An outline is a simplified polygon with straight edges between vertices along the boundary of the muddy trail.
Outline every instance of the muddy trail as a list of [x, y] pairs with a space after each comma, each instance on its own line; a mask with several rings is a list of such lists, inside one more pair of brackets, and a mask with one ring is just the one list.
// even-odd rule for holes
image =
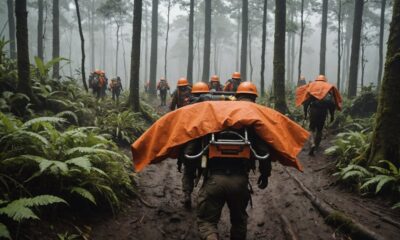
[[[398, 239], [400, 232], [400, 216], [395, 211], [390, 209], [390, 205], [377, 199], [363, 198], [346, 190], [336, 184], [331, 172], [333, 166], [332, 161], [325, 157], [320, 150], [315, 157], [308, 156], [306, 151], [302, 151], [299, 156], [304, 166], [304, 174], [294, 169], [288, 169], [276, 163], [273, 164], [273, 169], [267, 189], [261, 190], [256, 187], [257, 174], [250, 173], [254, 193], [252, 197], [253, 206], [248, 206], [248, 239], [343, 239], [358, 238], [345, 231], [350, 224], [341, 223], [334, 225], [326, 223], [326, 219], [307, 196], [307, 191], [313, 194], [319, 201], [335, 210], [340, 211], [373, 234], [374, 239]], [[176, 160], [169, 159], [159, 164], [149, 166], [142, 172], [138, 174], [139, 189], [143, 201], [133, 200], [114, 218], [92, 223], [92, 239], [198, 239], [195, 212], [197, 193], [199, 186], [195, 189], [192, 200], [193, 204], [193, 210], [186, 210], [182, 203], [181, 179], [182, 175], [176, 170]], [[219, 226], [221, 239], [229, 239], [229, 212], [225, 206]], [[328, 141], [324, 141], [322, 148], [327, 147]], [[366, 239], [364, 235], [358, 239]]]

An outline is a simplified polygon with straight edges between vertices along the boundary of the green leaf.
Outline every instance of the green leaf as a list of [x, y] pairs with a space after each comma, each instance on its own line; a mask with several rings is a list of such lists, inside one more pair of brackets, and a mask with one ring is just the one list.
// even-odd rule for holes
[[79, 187], [72, 187], [70, 191], [71, 193], [75, 193], [88, 200], [94, 204], [96, 205], [97, 204], [95, 200], [95, 197], [87, 190], [83, 188]]
[[396, 179], [390, 176], [380, 175], [378, 176], [382, 176], [376, 188], [375, 194], [377, 194], [381, 190], [384, 185], [390, 182], [395, 181], [396, 181]]
[[400, 169], [399, 169], [391, 162], [387, 160], [380, 160], [379, 163], [386, 163], [389, 167], [390, 171], [395, 175], [398, 175], [400, 170]]
[[41, 77], [47, 76], [46, 75], [47, 73], [43, 62], [42, 59], [36, 56], [35, 55], [34, 59], [36, 66], [39, 71]]
[[37, 140], [43, 144], [45, 145], [49, 145], [49, 143], [47, 139], [39, 134], [34, 132], [28, 131], [19, 131], [18, 134], [21, 135], [26, 135]]
[[70, 159], [64, 162], [67, 164], [69, 164], [77, 166], [83, 169], [88, 172], [90, 172], [92, 167], [92, 165], [90, 161], [87, 156], [82, 156], [84, 157], [79, 157]]
[[400, 208], [400, 202], [396, 203], [396, 204], [392, 206], [392, 209]]
[[22, 205], [17, 204], [13, 204], [15, 201], [3, 208], [0, 208], [0, 214], [2, 214], [6, 215], [15, 221], [19, 222], [26, 219], [39, 219], [39, 218], [36, 214], [35, 215], [31, 209]]
[[51, 123], [64, 123], [65, 121], [65, 119], [57, 117], [39, 117], [30, 120], [26, 122], [22, 125], [23, 128], [27, 128], [35, 124], [40, 123], [46, 122]]
[[74, 122], [77, 124], [79, 123], [78, 118], [78, 117], [74, 112], [70, 111], [64, 111], [59, 113], [58, 113], [54, 116], [59, 117], [63, 117], [68, 116], [72, 118], [73, 118]]
[[0, 222], [0, 239], [3, 238], [7, 239], [11, 239], [10, 233], [9, 232], [7, 228], [4, 224]]

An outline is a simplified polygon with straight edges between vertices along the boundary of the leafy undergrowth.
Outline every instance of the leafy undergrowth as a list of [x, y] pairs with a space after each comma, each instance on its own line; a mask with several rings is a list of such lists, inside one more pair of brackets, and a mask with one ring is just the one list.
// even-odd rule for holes
[[333, 175], [337, 176], [339, 181], [346, 185], [350, 186], [356, 191], [364, 195], [379, 195], [390, 199], [395, 203], [392, 208], [400, 208], [400, 168], [396, 167], [392, 162], [383, 159], [374, 163], [367, 162], [367, 156], [370, 146], [372, 135], [372, 125], [374, 117], [352, 120], [342, 126], [342, 132], [338, 134], [333, 142], [333, 146], [325, 150], [325, 154], [332, 156], [336, 159], [336, 171]]
[[[109, 98], [97, 99], [90, 93], [85, 92], [75, 79], [71, 78], [56, 80], [50, 78], [48, 74], [53, 64], [65, 59], [56, 59], [44, 64], [40, 59], [35, 59], [36, 66], [31, 66], [31, 75], [33, 91], [38, 101], [34, 104], [27, 95], [17, 92], [17, 74], [15, 62], [5, 57], [4, 52], [0, 51], [2, 61], [0, 63], [0, 190], [0, 238], [18, 238], [18, 234], [23, 227], [42, 217], [55, 214], [73, 214], [81, 212], [115, 212], [120, 209], [122, 201], [135, 194], [133, 168], [131, 160], [118, 148], [131, 143], [144, 132], [151, 123], [158, 118], [149, 105], [142, 103], [142, 112], [134, 113], [125, 103], [128, 96], [122, 95], [119, 106]], [[68, 237], [72, 235], [61, 234], [58, 238]], [[0, 50], [4, 43], [0, 41]]]

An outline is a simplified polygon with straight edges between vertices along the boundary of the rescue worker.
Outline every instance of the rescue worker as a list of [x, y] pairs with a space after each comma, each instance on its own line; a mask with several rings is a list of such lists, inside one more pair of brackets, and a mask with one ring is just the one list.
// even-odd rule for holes
[[301, 75], [300, 78], [297, 83], [297, 87], [299, 87], [307, 84], [306, 80], [304, 75]]
[[119, 97], [122, 90], [123, 91], [121, 80], [119, 76], [116, 77], [118, 78], [115, 78], [111, 79], [111, 81], [109, 85], [109, 89], [112, 93], [112, 100], [116, 101], [118, 105], [119, 101]]
[[177, 89], [172, 93], [172, 100], [170, 106], [170, 110], [172, 111], [179, 108], [187, 105], [190, 103], [191, 93], [191, 88], [186, 78], [180, 78], [178, 81], [177, 85]]
[[159, 91], [161, 103], [161, 106], [166, 106], [166, 101], [167, 93], [170, 89], [168, 83], [165, 78], [160, 78], [160, 80], [158, 84], [157, 85], [157, 90]]
[[[309, 112], [310, 125], [309, 123], [309, 129], [312, 133], [311, 138], [311, 145], [309, 155], [314, 155], [315, 150], [319, 147], [322, 137], [322, 131], [329, 111], [330, 117], [330, 121], [333, 122], [334, 120], [334, 114], [336, 107], [335, 101], [332, 90], [325, 95], [323, 99], [319, 100], [311, 95], [303, 104], [304, 112], [304, 116], [306, 120]], [[314, 82], [309, 84], [318, 84], [327, 82], [327, 78], [323, 75], [319, 75]]]
[[[184, 167], [183, 169], [182, 184], [182, 188], [184, 196], [183, 201], [184, 206], [187, 210], [191, 208], [191, 195], [193, 191], [194, 187], [194, 183], [196, 176], [196, 172], [199, 166], [198, 164], [192, 161], [186, 159], [181, 155], [178, 161], [178, 169], [180, 172], [182, 163]], [[205, 101], [199, 98], [204, 94], [208, 94], [210, 91], [207, 84], [203, 82], [198, 82], [193, 85], [191, 91], [192, 95], [190, 103], [192, 104], [198, 102]], [[187, 144], [194, 144], [198, 142], [198, 140], [192, 140], [195, 142], [190, 142]]]
[[217, 75], [213, 75], [211, 78], [211, 80], [208, 86], [211, 91], [223, 91], [223, 87], [220, 83], [219, 77]]
[[239, 72], [235, 72], [232, 74], [232, 78], [227, 81], [224, 87], [223, 91], [232, 92], [236, 92], [237, 89], [241, 82], [242, 82], [241, 75]]
[[[199, 192], [197, 208], [197, 220], [198, 228], [201, 239], [211, 240], [215, 240], [219, 239], [218, 232], [218, 225], [223, 207], [226, 203], [229, 209], [231, 222], [230, 239], [246, 239], [247, 229], [247, 217], [246, 208], [250, 200], [249, 179], [248, 175], [250, 170], [254, 170], [256, 166], [255, 156], [251, 155], [250, 159], [245, 158], [220, 157], [208, 159], [205, 177], [201, 188]], [[236, 96], [239, 101], [247, 101], [254, 102], [258, 95], [255, 85], [249, 82], [242, 82], [237, 89]], [[262, 189], [266, 188], [268, 184], [268, 178], [271, 172], [271, 163], [268, 158], [259, 159], [259, 166], [260, 176], [257, 182], [259, 188]], [[264, 142], [257, 136], [253, 129], [248, 128], [248, 133], [249, 139], [258, 155], [266, 155], [268, 152], [268, 148]], [[198, 153], [199, 143], [202, 140], [198, 140], [196, 144], [187, 144], [184, 150], [185, 154], [191, 155]], [[244, 132], [244, 129], [237, 130], [229, 129], [236, 132]]]

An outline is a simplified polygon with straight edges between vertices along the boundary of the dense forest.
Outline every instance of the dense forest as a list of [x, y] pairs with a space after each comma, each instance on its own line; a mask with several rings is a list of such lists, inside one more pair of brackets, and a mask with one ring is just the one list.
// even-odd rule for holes
[[[267, 190], [254, 189], [247, 212], [247, 239], [396, 239], [400, 232], [400, 101], [397, 95], [400, 91], [400, 0], [198, 0], [7, 0], [0, 3], [0, 239], [197, 239], [196, 210], [183, 207], [182, 176], [174, 160], [164, 161], [136, 173], [129, 147], [164, 117], [184, 109], [174, 110], [182, 86], [193, 86], [191, 100], [199, 98], [194, 91], [196, 83], [204, 82], [207, 89], [216, 81], [226, 88], [236, 78], [254, 84], [258, 90], [257, 105], [275, 110], [312, 134], [297, 157], [304, 166], [302, 172], [273, 163]], [[311, 113], [304, 102], [297, 104], [301, 89], [310, 89], [322, 76], [329, 85], [340, 112], [324, 116], [321, 135], [313, 135]], [[230, 235], [229, 211], [224, 208], [219, 227], [219, 239], [228, 239]], [[249, 184], [258, 185], [260, 180], [250, 174]], [[222, 99], [237, 100], [240, 95], [224, 90], [232, 95]], [[193, 195], [196, 200], [201, 187], [199, 183]], [[228, 95], [220, 88], [215, 94]]]

